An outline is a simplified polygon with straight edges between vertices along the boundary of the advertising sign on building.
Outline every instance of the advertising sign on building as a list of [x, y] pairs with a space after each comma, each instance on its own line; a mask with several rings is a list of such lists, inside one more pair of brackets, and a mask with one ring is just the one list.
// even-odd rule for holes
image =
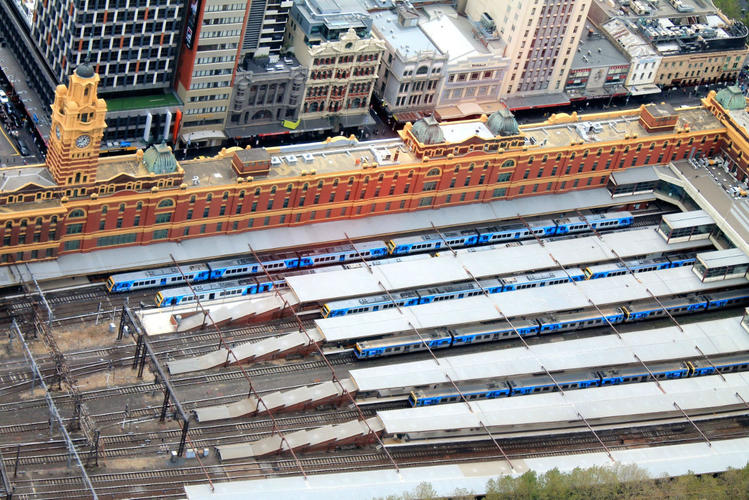
[[197, 28], [201, 0], [190, 0], [187, 25], [185, 32], [185, 45], [188, 49], [192, 49], [194, 44], [195, 35]]

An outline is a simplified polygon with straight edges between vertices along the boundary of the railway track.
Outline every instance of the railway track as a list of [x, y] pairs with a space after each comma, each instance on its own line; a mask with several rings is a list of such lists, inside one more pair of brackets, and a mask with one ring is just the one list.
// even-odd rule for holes
[[[185, 496], [181, 485], [207, 482], [206, 474], [214, 481], [296, 476], [300, 474], [297, 462], [290, 458], [268, 458], [219, 465], [205, 464], [205, 473], [199, 466], [191, 466], [89, 475], [99, 495], [109, 495], [113, 498], [176, 498]], [[392, 449], [391, 454], [400, 467], [421, 466], [475, 462], [481, 460], [504, 460], [492, 443], [476, 443], [442, 447], [438, 449], [432, 446], [410, 449]], [[603, 448], [593, 436], [570, 435], [499, 441], [510, 460], [554, 456], [572, 453], [599, 453]], [[383, 453], [366, 449], [344, 454], [330, 455], [299, 456], [299, 461], [307, 474], [316, 474], [393, 468]], [[58, 498], [61, 494], [70, 499], [86, 498], [80, 478], [74, 477], [22, 479], [15, 482], [19, 498], [25, 498], [33, 487], [34, 498]], [[638, 436], [640, 442], [634, 447], [698, 442], [702, 439], [694, 430], [678, 424], [672, 431], [667, 428], [632, 428], [625, 434], [628, 439]], [[726, 426], [716, 421], [716, 426], [706, 430], [711, 439], [726, 438], [746, 435], [744, 426]], [[622, 443], [622, 432], [608, 432], [600, 435], [609, 450], [628, 449], [633, 445]]]

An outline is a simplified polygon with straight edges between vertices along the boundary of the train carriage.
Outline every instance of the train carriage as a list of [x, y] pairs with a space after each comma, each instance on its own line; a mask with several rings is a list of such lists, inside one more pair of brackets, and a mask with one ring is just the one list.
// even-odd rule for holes
[[415, 334], [398, 337], [397, 339], [383, 339], [358, 342], [355, 345], [355, 353], [358, 359], [362, 359], [414, 352], [423, 351], [427, 350], [426, 344], [431, 349], [438, 349], [450, 347], [452, 337], [446, 329], [442, 328], [427, 334], [423, 334], [420, 336]]
[[196, 298], [201, 301], [207, 301], [260, 293], [271, 289], [271, 285], [267, 283], [259, 283], [257, 279], [253, 277], [248, 277], [237, 280], [233, 280], [229, 282], [219, 282], [202, 284], [191, 287], [182, 287], [163, 290], [157, 292], [155, 302], [158, 307], [166, 307], [178, 305], [182, 305], [197, 302]]
[[208, 280], [210, 277], [210, 268], [204, 264], [191, 264], [193, 265], [182, 266], [182, 274], [176, 266], [138, 272], [116, 274], [109, 277], [106, 284], [108, 292], [122, 292], [162, 286], [167, 286], [177, 284], [184, 283], [186, 278], [189, 282], [199, 282]]

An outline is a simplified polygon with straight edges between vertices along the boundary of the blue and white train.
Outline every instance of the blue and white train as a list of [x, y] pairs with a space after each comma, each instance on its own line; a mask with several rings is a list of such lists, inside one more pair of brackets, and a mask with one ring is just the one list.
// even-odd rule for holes
[[554, 374], [554, 379], [546, 375], [514, 378], [484, 385], [464, 386], [458, 392], [452, 387], [411, 391], [408, 400], [411, 407], [429, 406], [463, 401], [463, 397], [469, 401], [551, 392], [571, 390], [650, 381], [676, 379], [742, 371], [749, 371], [749, 353], [712, 359], [711, 361], [698, 359], [649, 365], [650, 372], [642, 366], [612, 368], [596, 371], [585, 371]]
[[492, 294], [524, 289], [541, 287], [589, 279], [596, 279], [617, 276], [630, 272], [641, 272], [680, 267], [692, 264], [695, 260], [694, 256], [678, 255], [672, 258], [667, 256], [603, 264], [582, 268], [572, 268], [565, 271], [559, 270], [479, 280], [478, 285], [474, 282], [466, 282], [423, 289], [350, 299], [345, 299], [324, 303], [321, 309], [324, 318], [366, 312], [370, 312], [392, 308], [397, 304], [400, 308], [439, 301], [458, 299], [479, 295], [485, 292]]
[[[269, 279], [265, 275], [211, 283], [203, 283], [161, 290], [156, 295], [155, 302], [158, 307], [166, 307], [194, 303], [198, 300], [203, 301], [220, 299], [266, 292], [276, 289], [283, 289], [287, 288], [286, 278], [292, 276], [328, 272], [337, 270], [358, 268], [366, 264], [360, 262], [279, 273], [275, 274]], [[415, 254], [405, 256], [371, 261], [366, 265], [375, 266], [390, 263], [432, 258], [430, 254]]]
[[440, 349], [513, 338], [519, 335], [525, 337], [625, 323], [640, 321], [667, 315], [664, 308], [672, 315], [713, 310], [743, 304], [749, 302], [749, 288], [743, 288], [702, 295], [691, 295], [680, 298], [661, 300], [660, 304], [655, 301], [638, 302], [620, 307], [612, 307], [588, 311], [545, 315], [530, 319], [511, 320], [511, 324], [505, 321], [499, 321], [459, 327], [439, 328], [416, 335], [412, 334], [355, 342], [355, 353], [358, 359], [367, 359], [427, 350], [426, 345], [431, 349]]
[[502, 226], [484, 227], [473, 230], [466, 230], [445, 232], [440, 235], [431, 233], [422, 235], [399, 237], [387, 241], [387, 247], [390, 254], [397, 255], [426, 251], [435, 251], [448, 248], [459, 248], [477, 245], [500, 243], [537, 237], [541, 238], [555, 236], [586, 232], [591, 232], [591, 227], [597, 230], [617, 229], [632, 226], [634, 218], [630, 212], [622, 211], [616, 212], [569, 218], [545, 220], [530, 222], [526, 225], [516, 223]]
[[183, 267], [184, 277], [176, 267], [171, 267], [111, 275], [108, 279], [106, 285], [109, 292], [121, 292], [189, 283], [264, 274], [263, 266], [269, 272], [286, 271], [331, 264], [337, 264], [382, 258], [391, 255], [398, 256], [431, 251], [445, 248], [442, 237], [454, 248], [527, 239], [535, 236], [544, 237], [574, 233], [589, 232], [591, 226], [597, 230], [624, 228], [633, 225], [633, 215], [627, 210], [567, 219], [550, 219], [530, 223], [531, 231], [523, 224], [512, 224], [449, 232], [438, 235], [433, 233], [422, 235], [401, 237], [386, 242], [372, 241], [321, 248], [303, 252], [276, 254], [267, 260], [262, 260], [262, 265], [252, 257], [239, 257]]

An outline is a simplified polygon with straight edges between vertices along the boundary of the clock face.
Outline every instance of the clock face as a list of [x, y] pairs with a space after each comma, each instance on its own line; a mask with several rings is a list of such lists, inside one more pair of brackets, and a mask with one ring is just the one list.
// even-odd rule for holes
[[56, 125], [55, 130], [56, 136], [58, 140], [59, 140], [61, 136], [61, 132], [60, 127], [59, 125]]
[[77, 137], [75, 143], [78, 148], [84, 148], [89, 145], [89, 144], [91, 140], [90, 136], [84, 134]]

